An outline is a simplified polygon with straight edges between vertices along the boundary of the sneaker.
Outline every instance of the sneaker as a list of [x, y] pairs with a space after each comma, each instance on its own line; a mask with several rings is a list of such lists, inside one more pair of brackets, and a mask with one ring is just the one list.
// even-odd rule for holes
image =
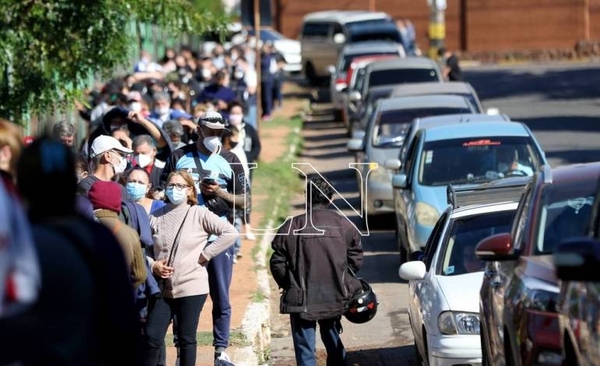
[[254, 241], [256, 239], [255, 235], [251, 232], [246, 232], [245, 235], [246, 239], [249, 240]]
[[233, 257], [233, 264], [236, 264], [238, 260], [238, 258], [235, 254]]
[[227, 353], [225, 352], [221, 352], [219, 353], [215, 353], [215, 360], [214, 365], [217, 366], [235, 366], [231, 361]]

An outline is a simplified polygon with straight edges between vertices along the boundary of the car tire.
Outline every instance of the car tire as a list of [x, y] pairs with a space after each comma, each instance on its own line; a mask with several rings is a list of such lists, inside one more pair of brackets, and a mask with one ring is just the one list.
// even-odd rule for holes
[[514, 355], [512, 351], [511, 343], [510, 338], [508, 335], [508, 333], [505, 328], [504, 331], [504, 348], [505, 362], [505, 366], [515, 366], [517, 365], [515, 361]]

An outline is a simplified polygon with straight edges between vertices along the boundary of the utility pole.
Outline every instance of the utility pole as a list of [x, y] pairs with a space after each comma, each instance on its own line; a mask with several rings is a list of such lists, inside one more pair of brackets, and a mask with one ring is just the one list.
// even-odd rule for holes
[[256, 103], [256, 126], [258, 131], [260, 129], [262, 112], [262, 94], [261, 80], [262, 76], [261, 69], [261, 45], [260, 28], [261, 30], [260, 21], [260, 0], [253, 0], [254, 10], [254, 32], [256, 40], [255, 53], [255, 65], [257, 76]]
[[444, 46], [445, 42], [445, 15], [444, 13], [447, 6], [446, 0], [427, 0], [430, 10], [429, 37], [429, 50], [428, 54], [430, 58], [438, 59], [438, 50]]

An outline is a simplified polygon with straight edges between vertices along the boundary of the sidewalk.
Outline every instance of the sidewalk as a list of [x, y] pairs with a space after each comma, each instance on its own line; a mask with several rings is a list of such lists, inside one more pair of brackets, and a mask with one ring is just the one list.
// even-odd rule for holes
[[[232, 312], [230, 339], [230, 346], [227, 351], [236, 366], [256, 366], [264, 363], [264, 357], [268, 352], [270, 344], [270, 304], [269, 299], [270, 289], [266, 251], [270, 245], [270, 238], [265, 235], [258, 234], [255, 241], [247, 240], [242, 232], [242, 256], [234, 266], [230, 297]], [[291, 133], [291, 129], [283, 126], [276, 128], [268, 128], [268, 122], [263, 122], [259, 129], [262, 147], [259, 164], [272, 162], [287, 153], [286, 137]], [[209, 296], [203, 308], [198, 329], [198, 353], [196, 366], [214, 366], [212, 340], [212, 302]], [[296, 115], [306, 100], [293, 94], [294, 85], [284, 83], [284, 104], [283, 109], [273, 114], [274, 117], [281, 116], [290, 118]], [[263, 212], [268, 209], [264, 204], [266, 197], [252, 195], [253, 207], [251, 219], [253, 229], [266, 229], [261, 226], [264, 216]], [[172, 344], [172, 333], [170, 329], [166, 337], [167, 346], [167, 366], [175, 365], [176, 351]]]

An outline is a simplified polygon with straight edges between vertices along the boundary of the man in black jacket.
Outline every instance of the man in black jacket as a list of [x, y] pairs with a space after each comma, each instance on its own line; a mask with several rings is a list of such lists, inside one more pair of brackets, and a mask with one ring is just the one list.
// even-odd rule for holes
[[282, 226], [272, 242], [273, 253], [270, 259], [270, 270], [282, 293], [280, 313], [290, 313], [291, 327], [297, 365], [316, 365], [315, 353], [316, 343], [315, 337], [317, 321], [319, 323], [321, 338], [327, 350], [327, 365], [346, 365], [346, 352], [339, 335], [341, 330], [341, 315], [346, 311], [346, 303], [361, 287], [360, 283], [352, 274], [361, 268], [363, 260], [363, 252], [359, 233], [346, 217], [328, 208], [333, 194], [331, 186], [322, 179], [318, 178], [308, 181], [306, 189], [308, 207], [306, 213], [294, 217]]

